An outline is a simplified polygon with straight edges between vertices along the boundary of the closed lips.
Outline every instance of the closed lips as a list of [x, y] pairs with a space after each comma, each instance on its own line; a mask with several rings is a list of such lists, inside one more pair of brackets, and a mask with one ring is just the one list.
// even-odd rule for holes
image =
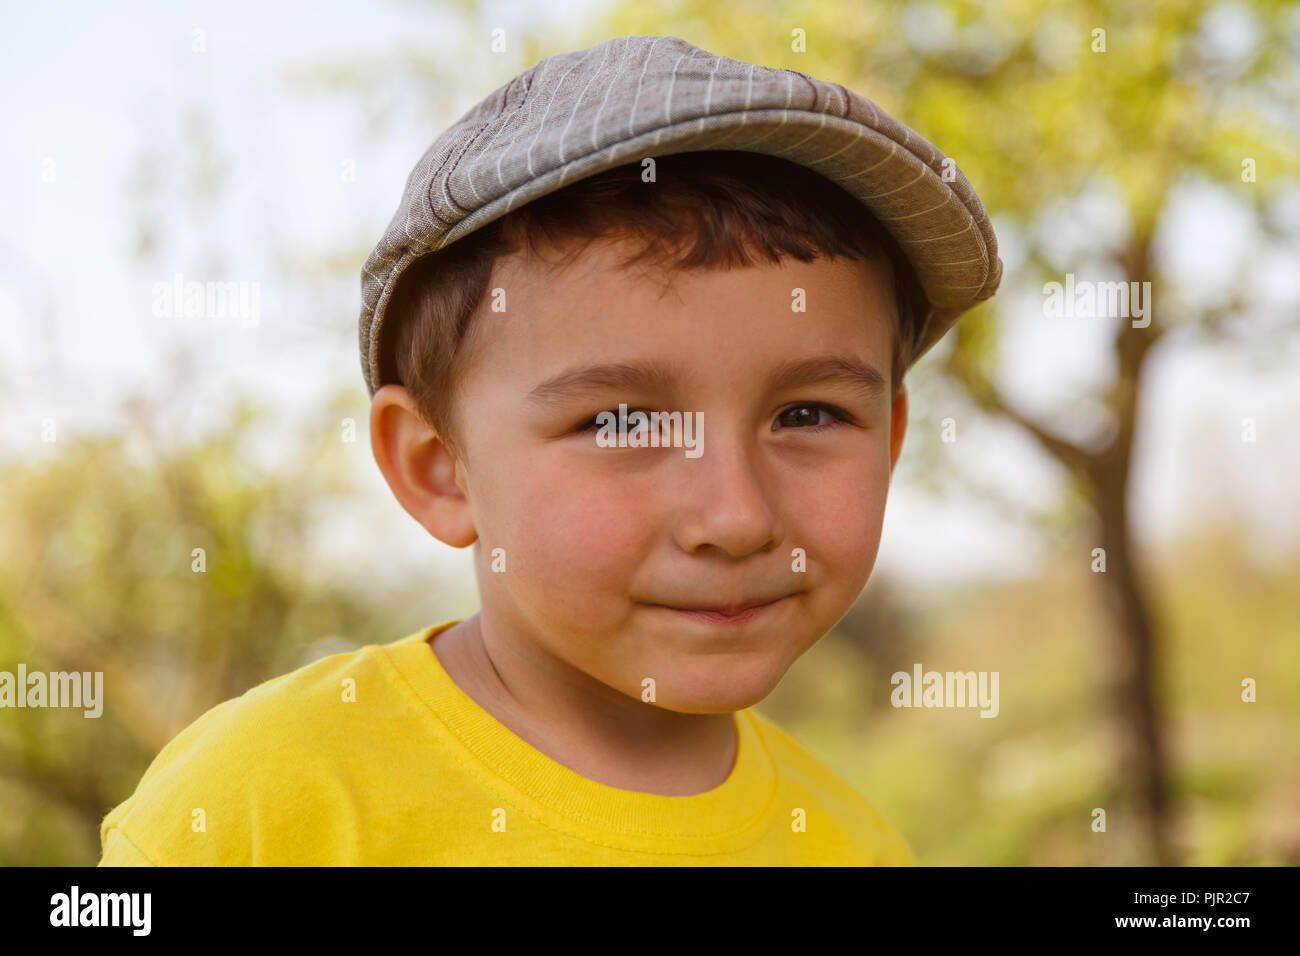
[[680, 610], [710, 612], [733, 616], [745, 610], [773, 603], [784, 598], [785, 596], [770, 598], [761, 598], [739, 603], [727, 605], [710, 605], [672, 604], [660, 605]]

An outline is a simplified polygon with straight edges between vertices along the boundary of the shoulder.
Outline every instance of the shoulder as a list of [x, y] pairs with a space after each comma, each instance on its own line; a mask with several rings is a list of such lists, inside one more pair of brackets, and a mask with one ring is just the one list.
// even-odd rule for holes
[[102, 863], [235, 865], [255, 863], [254, 838], [267, 833], [299, 831], [328, 816], [322, 809], [346, 786], [347, 764], [356, 757], [352, 738], [359, 727], [400, 707], [403, 701], [393, 699], [391, 668], [381, 647], [370, 645], [354, 651], [328, 656], [259, 685], [206, 711], [172, 739], [151, 763], [131, 796], [108, 813], [101, 824]]
[[759, 733], [776, 764], [784, 786], [788, 788], [792, 797], [806, 799], [834, 819], [836, 825], [876, 863], [886, 865], [915, 865], [914, 855], [901, 833], [870, 800], [814, 755], [774, 721], [752, 707], [744, 712], [753, 718]]

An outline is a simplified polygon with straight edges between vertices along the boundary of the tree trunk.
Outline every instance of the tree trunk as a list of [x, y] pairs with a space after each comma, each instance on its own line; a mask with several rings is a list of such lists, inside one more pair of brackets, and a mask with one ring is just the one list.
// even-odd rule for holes
[[1169, 805], [1166, 784], [1166, 758], [1160, 727], [1157, 645], [1147, 602], [1145, 582], [1136, 564], [1131, 541], [1126, 498], [1129, 478], [1128, 455], [1117, 448], [1098, 461], [1094, 472], [1101, 540], [1106, 556], [1106, 572], [1099, 576], [1108, 620], [1103, 655], [1111, 720], [1119, 757], [1120, 792], [1141, 821], [1134, 829], [1146, 834], [1147, 846], [1143, 856], [1160, 866], [1178, 865], [1169, 833]]
[[[1087, 456], [1085, 470], [1093, 484], [1102, 544], [1106, 553], [1106, 570], [1100, 581], [1109, 622], [1103, 671], [1109, 678], [1108, 696], [1122, 777], [1120, 791], [1138, 815], [1148, 843], [1144, 857], [1160, 866], [1176, 865], [1175, 846], [1171, 840], [1165, 754], [1158, 686], [1159, 660], [1157, 642], [1147, 600], [1148, 588], [1134, 550], [1128, 506], [1132, 453], [1139, 424], [1141, 376], [1149, 350], [1161, 338], [1163, 327], [1149, 316], [1144, 328], [1123, 317], [1113, 342], [1117, 369], [1110, 402], [1115, 418], [1115, 436], [1106, 449]], [[1150, 281], [1150, 236], [1138, 235], [1121, 256], [1128, 282]]]
[[[1122, 319], [1113, 343], [1119, 369], [1108, 400], [1115, 422], [1115, 434], [1103, 450], [1090, 450], [1041, 426], [1009, 402], [961, 348], [961, 335], [971, 333], [958, 327], [959, 345], [949, 353], [947, 369], [982, 409], [1001, 415], [1026, 430], [1055, 459], [1090, 486], [1099, 524], [1100, 545], [1106, 552], [1106, 570], [1099, 581], [1108, 623], [1100, 648], [1109, 714], [1119, 755], [1120, 821], [1130, 812], [1138, 817], [1129, 831], [1144, 835], [1147, 846], [1138, 854], [1145, 862], [1176, 866], [1176, 845], [1171, 839], [1165, 753], [1158, 695], [1159, 650], [1147, 599], [1147, 589], [1133, 547], [1127, 502], [1134, 440], [1137, 433], [1141, 374], [1148, 351], [1163, 336], [1162, 326], [1153, 320], [1144, 327], [1134, 327], [1130, 319]], [[1121, 257], [1128, 281], [1149, 281], [1149, 234], [1138, 235]]]

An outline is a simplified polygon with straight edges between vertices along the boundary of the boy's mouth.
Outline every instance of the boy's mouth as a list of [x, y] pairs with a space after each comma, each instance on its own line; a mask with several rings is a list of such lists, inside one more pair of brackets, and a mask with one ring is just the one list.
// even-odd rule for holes
[[724, 605], [650, 605], [670, 609], [708, 623], [719, 624], [741, 624], [759, 617], [767, 611], [787, 599], [790, 595], [771, 598], [760, 598]]

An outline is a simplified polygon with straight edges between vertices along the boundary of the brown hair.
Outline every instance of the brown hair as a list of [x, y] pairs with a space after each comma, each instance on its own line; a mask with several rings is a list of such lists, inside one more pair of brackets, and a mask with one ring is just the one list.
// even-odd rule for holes
[[891, 380], [894, 395], [901, 386], [928, 303], [911, 266], [891, 236], [861, 204], [839, 186], [807, 167], [765, 154], [743, 151], [709, 150], [657, 156], [654, 188], [642, 182], [640, 161], [628, 163], [581, 180], [528, 203], [435, 252], [423, 256], [404, 271], [387, 308], [380, 356], [382, 381], [402, 383], [410, 393], [425, 422], [458, 454], [464, 450], [457, 424], [455, 397], [466, 366], [464, 344], [473, 316], [486, 292], [496, 258], [518, 252], [525, 244], [535, 252], [549, 239], [552, 249], [605, 237], [635, 237], [641, 250], [623, 262], [625, 268], [643, 260], [671, 269], [726, 268], [751, 266], [750, 251], [776, 264], [783, 253], [807, 263], [821, 255], [859, 260], [887, 258], [899, 322], [894, 326]]

